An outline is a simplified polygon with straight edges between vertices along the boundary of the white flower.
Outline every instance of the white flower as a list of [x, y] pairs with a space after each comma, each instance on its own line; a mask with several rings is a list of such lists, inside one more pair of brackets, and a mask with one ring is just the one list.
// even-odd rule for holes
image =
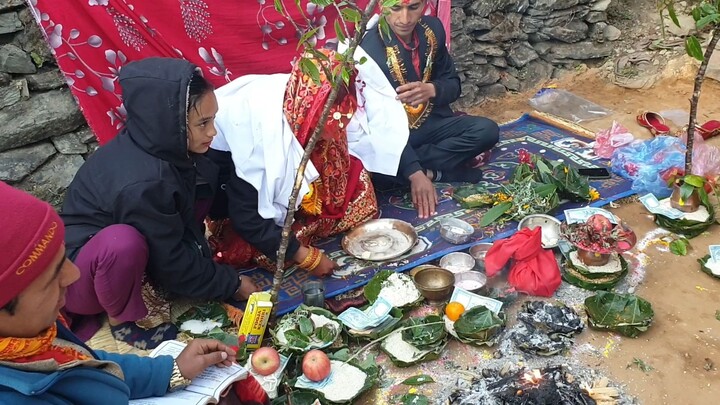
[[103, 6], [107, 6], [109, 1], [110, 0], [88, 0], [88, 4], [91, 6], [99, 6], [97, 5]]
[[50, 46], [55, 49], [61, 46], [63, 41], [62, 34], [62, 28], [63, 28], [62, 24], [58, 24], [53, 27], [51, 32], [49, 33], [48, 38]]

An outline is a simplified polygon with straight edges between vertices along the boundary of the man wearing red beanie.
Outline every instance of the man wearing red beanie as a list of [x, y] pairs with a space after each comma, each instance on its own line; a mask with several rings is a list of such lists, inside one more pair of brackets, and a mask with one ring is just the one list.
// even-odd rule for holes
[[[48, 204], [0, 181], [0, 245], [3, 249], [0, 261], [0, 404], [77, 403], [127, 404], [130, 399], [164, 395], [170, 390], [182, 388], [210, 365], [229, 366], [235, 355], [234, 351], [218, 341], [200, 339], [192, 340], [175, 361], [170, 355], [153, 358], [115, 354], [91, 350], [71, 333], [59, 313], [65, 302], [65, 293], [68, 286], [79, 278], [78, 268], [65, 257], [64, 226], [56, 211]], [[250, 377], [242, 383], [243, 388], [254, 389], [257, 383]], [[263, 403], [268, 399], [260, 388], [260, 392], [251, 403]]]

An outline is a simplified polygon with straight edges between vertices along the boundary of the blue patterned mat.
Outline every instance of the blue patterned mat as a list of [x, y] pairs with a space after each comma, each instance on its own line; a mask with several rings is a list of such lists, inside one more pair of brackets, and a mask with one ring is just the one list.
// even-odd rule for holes
[[[411, 204], [407, 189], [378, 192], [378, 199], [382, 218], [397, 218], [412, 224], [418, 233], [419, 241], [413, 250], [395, 261], [382, 263], [365, 261], [348, 256], [341, 248], [342, 235], [327, 239], [316, 245], [341, 266], [347, 276], [324, 279], [326, 299], [354, 289], [367, 283], [377, 271], [388, 268], [404, 271], [439, 258], [454, 251], [464, 250], [478, 243], [487, 242], [510, 236], [517, 228], [517, 222], [506, 223], [502, 226], [490, 226], [480, 229], [478, 224], [485, 210], [465, 210], [450, 198], [453, 187], [451, 184], [436, 184], [441, 197], [436, 216], [430, 219], [419, 220]], [[488, 189], [499, 188], [500, 183], [508, 180], [517, 164], [519, 149], [525, 149], [534, 154], [539, 154], [550, 160], [563, 160], [574, 166], [583, 167], [609, 167], [609, 161], [595, 156], [590, 145], [592, 139], [565, 126], [553, 124], [547, 117], [526, 114], [515, 121], [501, 125], [501, 141], [492, 152], [490, 163], [484, 167], [483, 183]], [[303, 270], [291, 271], [281, 287], [278, 315], [290, 312], [302, 303], [301, 286], [312, 277]], [[449, 217], [460, 218], [472, 224], [477, 229], [469, 243], [462, 245], [453, 245], [440, 238], [438, 220]], [[609, 179], [590, 182], [600, 192], [601, 198], [589, 205], [598, 207], [633, 194], [630, 181], [614, 175]], [[272, 282], [272, 275], [265, 270], [256, 269], [246, 272], [262, 289], [268, 289]], [[549, 214], [563, 220], [563, 210], [584, 205], [583, 204], [566, 202]], [[245, 303], [237, 303], [239, 308], [244, 309]]]

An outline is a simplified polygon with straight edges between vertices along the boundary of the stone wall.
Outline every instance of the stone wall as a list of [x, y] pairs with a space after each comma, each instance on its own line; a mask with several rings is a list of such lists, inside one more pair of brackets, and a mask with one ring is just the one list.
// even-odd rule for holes
[[57, 206], [61, 203], [64, 191], [83, 162], [86, 155], [96, 148], [95, 137], [87, 127], [84, 119], [62, 76], [55, 65], [52, 55], [23, 0], [0, 0], [0, 179], [28, 191]]
[[571, 68], [578, 63], [610, 56], [613, 50], [612, 42], [620, 37], [620, 31], [607, 23], [606, 11], [612, 0], [452, 0], [452, 52], [463, 82], [462, 96], [459, 105], [465, 107], [482, 102], [485, 98], [499, 96], [508, 91], [525, 91], [551, 78], [556, 68]]
[[[523, 91], [549, 79], [557, 68], [571, 67], [578, 62], [610, 56], [612, 49], [611, 41], [619, 38], [619, 31], [606, 23], [606, 10], [611, 0], [452, 0], [452, 49], [463, 83], [463, 93], [458, 105], [465, 107], [481, 102], [487, 97], [497, 96], [509, 91]], [[55, 64], [52, 55], [23, 0], [0, 0], [0, 179], [28, 191], [56, 205], [60, 205], [66, 188], [85, 158], [98, 146]]]

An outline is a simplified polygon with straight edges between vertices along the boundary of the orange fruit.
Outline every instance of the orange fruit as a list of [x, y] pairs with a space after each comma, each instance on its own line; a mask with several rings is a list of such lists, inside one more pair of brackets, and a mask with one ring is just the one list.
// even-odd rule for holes
[[465, 311], [464, 305], [458, 302], [451, 302], [446, 305], [445, 310], [445, 315], [453, 322], [457, 320]]

